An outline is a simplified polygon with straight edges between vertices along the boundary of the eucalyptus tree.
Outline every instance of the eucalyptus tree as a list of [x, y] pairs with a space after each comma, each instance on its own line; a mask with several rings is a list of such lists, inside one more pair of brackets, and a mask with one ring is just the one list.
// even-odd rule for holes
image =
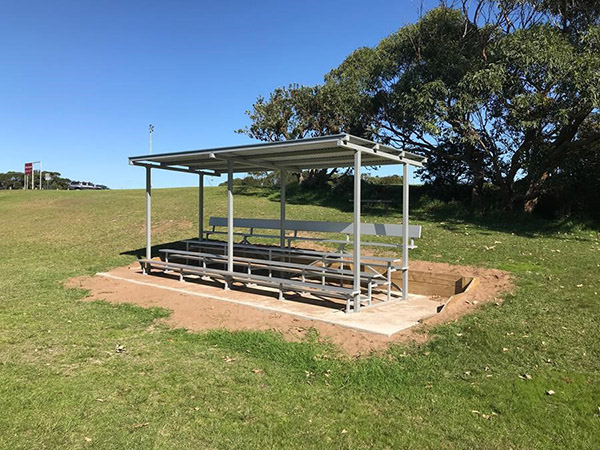
[[477, 203], [486, 184], [493, 185], [509, 209], [518, 201], [527, 211], [534, 208], [541, 194], [556, 185], [566, 167], [576, 167], [572, 160], [596, 158], [600, 140], [597, 114], [600, 103], [600, 5], [590, 0], [511, 0], [489, 1], [445, 4], [428, 12], [414, 24], [404, 26], [372, 48], [359, 48], [326, 76], [323, 84], [311, 87], [295, 86], [275, 90], [267, 101], [260, 97], [249, 114], [253, 124], [243, 132], [263, 140], [289, 139], [345, 131], [427, 155], [430, 159], [423, 177], [434, 182], [449, 183], [465, 182], [472, 184], [472, 202]]

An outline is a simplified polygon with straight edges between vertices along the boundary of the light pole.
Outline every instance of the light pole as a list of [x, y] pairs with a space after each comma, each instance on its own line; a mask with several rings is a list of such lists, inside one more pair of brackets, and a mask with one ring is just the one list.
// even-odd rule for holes
[[152, 134], [154, 130], [154, 127], [151, 123], [149, 126], [149, 153], [152, 154]]

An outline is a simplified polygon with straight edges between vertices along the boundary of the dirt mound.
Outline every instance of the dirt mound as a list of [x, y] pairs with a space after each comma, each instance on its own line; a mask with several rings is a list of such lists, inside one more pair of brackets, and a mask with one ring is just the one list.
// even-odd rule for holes
[[[213, 329], [275, 331], [281, 333], [284, 338], [291, 341], [296, 341], [304, 338], [309, 329], [314, 328], [318, 331], [321, 339], [334, 343], [351, 355], [364, 354], [371, 351], [385, 349], [390, 343], [398, 341], [406, 342], [410, 341], [425, 342], [429, 336], [428, 331], [432, 326], [457, 319], [485, 302], [500, 302], [499, 296], [512, 288], [510, 275], [504, 271], [467, 266], [454, 266], [442, 263], [411, 261], [411, 269], [422, 274], [435, 274], [454, 275], [458, 279], [474, 277], [474, 283], [466, 292], [452, 297], [442, 312], [424, 321], [419, 326], [397, 333], [390, 337], [362, 332], [322, 322], [304, 319], [286, 314], [263, 310], [210, 298], [203, 298], [199, 304], [198, 297], [178, 292], [170, 292], [157, 288], [99, 276], [74, 278], [67, 281], [66, 286], [87, 289], [89, 293], [85, 300], [104, 300], [115, 303], [131, 303], [144, 307], [161, 307], [171, 310], [172, 314], [165, 321], [169, 326], [186, 328], [191, 331], [199, 331]], [[123, 273], [140, 270], [136, 263], [129, 266], [115, 269], [111, 273]]]

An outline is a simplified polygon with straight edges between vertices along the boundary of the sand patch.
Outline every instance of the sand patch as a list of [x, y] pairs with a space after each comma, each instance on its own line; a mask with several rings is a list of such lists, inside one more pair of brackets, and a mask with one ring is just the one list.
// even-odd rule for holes
[[[286, 339], [292, 341], [302, 340], [311, 328], [317, 329], [321, 339], [332, 342], [351, 355], [362, 354], [385, 349], [393, 342], [426, 341], [429, 337], [429, 331], [432, 326], [454, 320], [487, 302], [501, 302], [500, 295], [512, 288], [510, 275], [504, 271], [467, 266], [453, 266], [447, 264], [412, 260], [411, 269], [424, 273], [439, 273], [461, 277], [475, 277], [477, 285], [456, 296], [448, 304], [448, 297], [434, 297], [429, 300], [440, 305], [445, 304], [442, 312], [425, 319], [420, 324], [389, 336], [379, 335], [283, 313], [223, 301], [205, 297], [133, 283], [118, 279], [99, 276], [74, 278], [67, 281], [66, 286], [90, 290], [86, 300], [104, 300], [114, 303], [130, 303], [145, 307], [161, 307], [171, 310], [172, 314], [164, 321], [170, 326], [185, 328], [193, 332], [215, 329], [273, 331], [280, 333]], [[116, 277], [139, 279], [139, 263], [134, 263], [129, 266], [117, 268], [108, 273]], [[162, 283], [160, 276], [146, 276], [142, 279]], [[223, 292], [216, 283], [211, 290], [217, 296]], [[166, 279], [164, 285], [172, 285], [172, 280]], [[180, 283], [184, 285], [194, 285], [197, 283]]]

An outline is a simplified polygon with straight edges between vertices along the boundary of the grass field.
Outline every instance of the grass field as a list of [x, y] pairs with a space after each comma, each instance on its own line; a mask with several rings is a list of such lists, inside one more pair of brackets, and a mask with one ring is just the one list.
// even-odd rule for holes
[[[425, 346], [394, 346], [384, 355], [353, 359], [316, 340], [314, 334], [304, 343], [288, 343], [273, 333], [231, 333], [224, 331], [192, 334], [153, 323], [169, 311], [81, 301], [86, 292], [63, 288], [64, 280], [130, 263], [135, 257], [124, 253], [144, 246], [144, 197], [141, 191], [72, 192], [0, 192], [0, 447], [8, 449], [57, 448], [468, 448], [600, 448], [600, 242], [597, 229], [569, 224], [496, 217], [492, 219], [471, 218], [457, 206], [423, 204], [413, 212], [413, 219], [425, 227], [414, 258], [505, 269], [514, 274], [516, 289], [500, 306], [489, 304], [461, 321], [436, 328], [435, 338]], [[195, 189], [171, 189], [154, 191], [155, 243], [195, 236], [197, 195]], [[236, 217], [277, 217], [279, 205], [263, 195], [236, 196]], [[351, 220], [350, 214], [331, 207], [290, 204], [288, 218], [323, 220]], [[207, 216], [225, 214], [225, 190], [211, 187], [206, 194]], [[365, 220], [398, 220], [392, 213], [385, 217], [367, 216]]]

